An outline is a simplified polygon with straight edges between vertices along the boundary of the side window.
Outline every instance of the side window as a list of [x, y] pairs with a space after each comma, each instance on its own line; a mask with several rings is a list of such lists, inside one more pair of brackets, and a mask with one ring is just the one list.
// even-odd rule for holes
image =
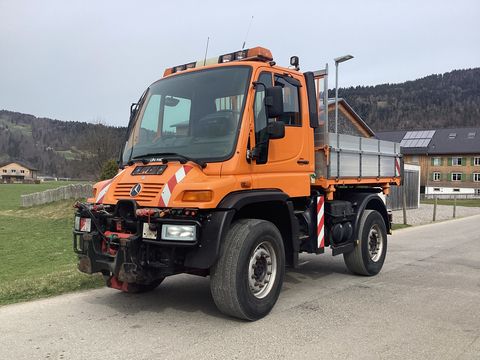
[[161, 95], [153, 95], [148, 99], [148, 103], [145, 110], [142, 123], [141, 125], [142, 129], [145, 129], [156, 133], [158, 126], [160, 109]]
[[275, 76], [275, 85], [281, 86], [283, 88], [284, 108], [284, 114], [276, 120], [283, 121], [287, 125], [292, 125], [297, 126], [301, 125], [300, 109], [299, 100], [299, 91], [298, 87], [293, 85], [286, 81], [283, 77], [279, 76]]
[[180, 135], [184, 136], [188, 135], [189, 124], [190, 120], [191, 104], [191, 100], [186, 98], [174, 97], [170, 96], [166, 96], [163, 116], [162, 133], [164, 135]]
[[161, 95], [153, 95], [149, 97], [147, 105], [144, 112], [143, 118], [139, 132], [139, 142], [151, 142], [155, 138], [158, 128], [159, 119], [160, 113]]
[[[264, 102], [265, 96], [265, 88], [262, 86], [257, 86], [255, 95], [254, 110], [255, 139], [257, 144], [264, 141], [265, 129], [267, 125], [268, 121], [266, 114], [265, 106]], [[268, 87], [272, 87], [272, 74], [268, 72], [262, 72], [259, 77], [258, 81], [264, 84]]]

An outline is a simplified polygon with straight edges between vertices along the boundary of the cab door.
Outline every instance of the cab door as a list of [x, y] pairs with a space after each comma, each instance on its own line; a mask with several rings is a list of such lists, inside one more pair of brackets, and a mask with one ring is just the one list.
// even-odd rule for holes
[[260, 85], [256, 86], [256, 90], [253, 107], [254, 123], [254, 133], [251, 137], [250, 143], [256, 145], [266, 140], [266, 128], [269, 123], [275, 121], [282, 121], [285, 125], [285, 137], [280, 139], [268, 140], [268, 156], [264, 159], [252, 160], [253, 184], [254, 188], [280, 189], [291, 196], [304, 196], [310, 193], [310, 174], [314, 171], [308, 144], [310, 140], [307, 132], [309, 128], [308, 113], [301, 91], [302, 85], [301, 78], [289, 77], [284, 74], [265, 69], [260, 69], [258, 74], [257, 81], [263, 83], [267, 88], [274, 85], [282, 87], [284, 111], [283, 115], [276, 118], [267, 118], [265, 106], [265, 87]]

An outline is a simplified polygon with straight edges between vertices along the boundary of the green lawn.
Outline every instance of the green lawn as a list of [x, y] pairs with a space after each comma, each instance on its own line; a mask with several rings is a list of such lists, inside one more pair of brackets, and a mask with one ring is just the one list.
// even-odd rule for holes
[[51, 181], [38, 184], [0, 184], [0, 210], [7, 210], [16, 209], [20, 207], [20, 195], [44, 191], [45, 190], [52, 189], [71, 184], [76, 182], [70, 182]]
[[99, 276], [90, 276], [79, 273], [76, 268], [76, 257], [72, 249], [73, 200], [69, 200], [25, 209], [20, 208], [20, 194], [30, 193], [58, 187], [68, 184], [67, 182], [48, 182], [36, 185], [16, 184], [0, 185], [0, 305], [60, 294], [71, 291], [102, 286], [103, 282]]
[[401, 223], [403, 224], [392, 224], [392, 230], [398, 230], [404, 228], [410, 227], [413, 225], [405, 224]]
[[[480, 199], [457, 199], [456, 204], [457, 206], [476, 207], [480, 207]], [[452, 199], [438, 199], [437, 202], [438, 205], [448, 205], [453, 206], [454, 204], [454, 200]], [[434, 204], [434, 200], [432, 199], [425, 199], [420, 201], [422, 202], [420, 203], [427, 204]]]

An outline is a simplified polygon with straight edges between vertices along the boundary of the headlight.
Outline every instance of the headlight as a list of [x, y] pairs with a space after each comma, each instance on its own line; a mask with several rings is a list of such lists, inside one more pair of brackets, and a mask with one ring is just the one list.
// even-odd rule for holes
[[196, 241], [196, 225], [179, 225], [167, 224], [162, 226], [162, 235], [161, 233], [162, 240], [190, 241]]

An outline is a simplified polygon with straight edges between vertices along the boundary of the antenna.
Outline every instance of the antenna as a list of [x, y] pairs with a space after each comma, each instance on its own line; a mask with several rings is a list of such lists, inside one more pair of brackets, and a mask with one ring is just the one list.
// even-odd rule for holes
[[205, 67], [206, 63], [207, 55], [208, 51], [209, 41], [209, 37], [207, 37], [206, 50], [205, 49], [204, 64], [203, 64]]
[[242, 46], [242, 51], [245, 47], [246, 43], [249, 33], [254, 17], [253, 15], [252, 15], [249, 26], [248, 27], [245, 37], [245, 39]]

